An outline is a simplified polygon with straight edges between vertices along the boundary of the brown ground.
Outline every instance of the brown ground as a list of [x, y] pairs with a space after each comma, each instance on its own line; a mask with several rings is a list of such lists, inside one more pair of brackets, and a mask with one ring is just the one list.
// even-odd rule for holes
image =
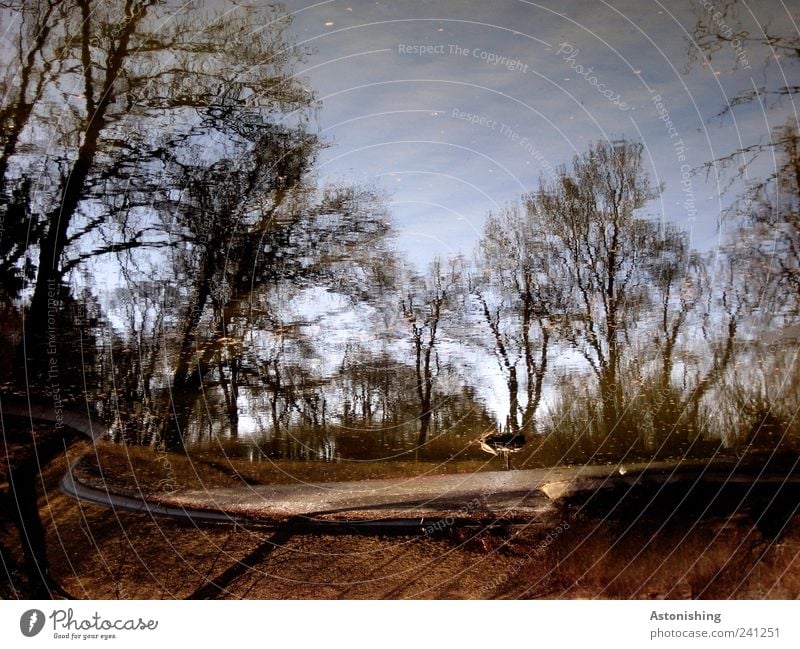
[[[569, 502], [549, 532], [534, 527], [487, 531], [447, 528], [435, 537], [407, 536], [293, 534], [290, 530], [270, 530], [214, 525], [200, 526], [79, 503], [63, 495], [56, 486], [70, 459], [91, 448], [82, 440], [47, 464], [39, 497], [40, 515], [45, 526], [52, 579], [73, 597], [82, 598], [499, 598], [526, 597], [563, 598], [795, 598], [800, 596], [800, 520], [792, 514], [798, 499], [791, 493], [784, 508], [770, 509], [768, 518], [761, 515], [772, 497], [765, 493], [741, 502], [739, 493], [728, 495], [706, 511], [707, 499], [677, 508], [678, 494], [668, 493], [648, 508], [649, 496], [632, 498], [612, 494], [604, 500]], [[0, 541], [10, 576], [0, 572], [2, 597], [26, 596], [18, 534], [5, 520], [0, 530]]]

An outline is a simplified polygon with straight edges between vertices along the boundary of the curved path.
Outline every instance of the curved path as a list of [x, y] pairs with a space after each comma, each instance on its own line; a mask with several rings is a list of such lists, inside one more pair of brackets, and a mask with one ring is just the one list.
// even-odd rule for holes
[[[305, 528], [419, 533], [455, 524], [509, 525], [551, 520], [559, 512], [558, 501], [574, 493], [631, 486], [643, 482], [663, 484], [702, 475], [704, 480], [714, 480], [715, 472], [709, 463], [687, 462], [652, 462], [648, 464], [617, 466], [588, 466], [429, 476], [316, 484], [257, 486], [186, 491], [164, 494], [157, 500], [118, 494], [86, 485], [76, 480], [73, 471], [80, 458], [73, 462], [60, 482], [61, 489], [70, 496], [83, 501], [136, 512], [199, 521]], [[95, 441], [107, 433], [106, 425], [85, 415], [70, 411], [57, 412], [49, 406], [12, 402], [4, 398], [0, 404], [0, 416], [9, 415], [62, 424], [84, 434]], [[719, 478], [727, 483], [733, 479], [729, 464], [719, 463]]]
[[57, 410], [52, 406], [35, 403], [17, 398], [0, 397], [0, 417], [8, 415], [24, 418], [34, 421], [44, 421], [56, 424], [60, 423], [64, 426], [80, 432], [95, 442], [108, 432], [107, 427], [102, 423], [83, 414], [68, 410]]
[[[501, 521], [508, 524], [536, 519], [553, 510], [553, 493], [548, 493], [557, 483], [573, 481], [580, 476], [597, 478], [610, 474], [609, 467], [588, 467], [576, 469], [533, 470], [428, 476], [405, 479], [371, 480], [310, 485], [279, 485], [177, 492], [156, 500], [120, 494], [83, 484], [75, 478], [73, 469], [82, 459], [77, 458], [60, 481], [60, 488], [69, 496], [87, 502], [140, 513], [209, 522], [275, 525], [288, 523], [298, 527], [351, 530], [405, 531], [418, 533], [437, 521], [490, 524]], [[0, 403], [0, 416], [11, 416], [52, 423], [60, 423], [85, 435], [93, 441], [101, 439], [109, 430], [103, 423], [86, 415], [33, 402], [4, 398]]]

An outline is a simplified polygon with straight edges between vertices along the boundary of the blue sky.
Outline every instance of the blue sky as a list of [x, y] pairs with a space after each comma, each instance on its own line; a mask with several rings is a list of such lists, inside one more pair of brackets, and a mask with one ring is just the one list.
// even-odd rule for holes
[[[355, 180], [378, 184], [387, 190], [398, 236], [397, 245], [406, 257], [422, 265], [435, 255], [472, 251], [487, 213], [511, 202], [598, 139], [634, 138], [643, 142], [651, 179], [667, 186], [662, 198], [648, 207], [651, 217], [679, 223], [691, 231], [695, 246], [709, 250], [720, 240], [719, 213], [728, 198], [720, 193], [725, 177], [688, 174], [688, 170], [746, 144], [767, 138], [772, 127], [784, 124], [794, 108], [791, 104], [765, 109], [756, 103], [735, 110], [728, 119], [715, 117], [733, 95], [766, 81], [774, 83], [785, 70], [777, 60], [763, 66], [769, 52], [724, 48], [710, 64], [700, 60], [687, 71], [687, 35], [705, 9], [702, 2], [526, 2], [522, 0], [435, 2], [332, 1], [318, 3], [291, 1], [285, 5], [294, 16], [292, 34], [298, 44], [315, 50], [298, 70], [320, 98], [319, 129], [332, 146], [322, 154], [318, 170], [320, 181]], [[759, 23], [782, 19], [780, 3], [748, 3]], [[748, 170], [755, 178], [768, 172], [770, 160], [761, 160]], [[750, 69], [734, 69], [736, 54], [747, 56]]]

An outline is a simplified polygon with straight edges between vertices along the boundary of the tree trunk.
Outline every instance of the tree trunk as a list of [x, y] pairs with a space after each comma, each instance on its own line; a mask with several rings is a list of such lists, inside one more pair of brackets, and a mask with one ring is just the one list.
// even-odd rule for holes
[[509, 414], [507, 422], [507, 432], [515, 434], [519, 433], [520, 428], [518, 419], [520, 410], [519, 405], [518, 382], [516, 366], [512, 365], [508, 367], [507, 385], [509, 394]]
[[[107, 111], [115, 99], [113, 87], [127, 57], [130, 38], [147, 11], [146, 5], [142, 5], [138, 11], [129, 10], [129, 16], [116, 45], [110, 51], [106, 63], [106, 71], [99, 102], [95, 106], [91, 97], [87, 97], [87, 106], [95, 109], [87, 114], [87, 123], [83, 133], [82, 142], [72, 167], [63, 180], [58, 205], [46, 216], [47, 230], [40, 242], [39, 262], [34, 290], [25, 329], [26, 344], [22, 346], [30, 356], [22, 359], [21, 370], [26, 381], [42, 381], [47, 362], [46, 346], [47, 328], [48, 293], [52, 284], [60, 284], [62, 280], [61, 259], [67, 244], [67, 233], [84, 195], [87, 180], [97, 155], [101, 132], [105, 129]], [[30, 364], [27, 374], [24, 369], [29, 360]]]
[[613, 434], [618, 423], [618, 389], [616, 376], [616, 372], [608, 367], [601, 372], [600, 387], [604, 430], [604, 434], [608, 439]]
[[37, 486], [41, 485], [40, 474], [44, 466], [57, 456], [63, 454], [66, 446], [70, 445], [78, 435], [72, 430], [64, 429], [64, 433], [55, 432], [43, 441], [32, 437], [30, 443], [31, 457], [15, 464], [10, 460], [8, 482], [9, 486], [10, 514], [18, 530], [25, 563], [25, 571], [31, 599], [49, 599], [55, 596], [69, 597], [51, 578], [47, 552], [45, 531], [40, 518], [37, 494]]
[[425, 405], [419, 419], [419, 431], [417, 443], [420, 447], [426, 443], [432, 417], [432, 413], [429, 404], [426, 409]]
[[549, 333], [540, 320], [542, 336], [539, 362], [536, 362], [530, 342], [527, 330], [522, 334], [525, 347], [525, 352], [527, 387], [527, 400], [523, 416], [522, 426], [523, 430], [532, 434], [536, 434], [536, 412], [541, 401], [544, 380], [548, 366]]

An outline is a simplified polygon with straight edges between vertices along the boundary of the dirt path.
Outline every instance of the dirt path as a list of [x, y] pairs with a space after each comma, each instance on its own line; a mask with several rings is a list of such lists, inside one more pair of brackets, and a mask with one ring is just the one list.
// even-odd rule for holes
[[[383, 528], [383, 532], [344, 525], [310, 532], [293, 517], [278, 526], [263, 527], [244, 517], [236, 522], [212, 520], [208, 510], [161, 511], [132, 501], [116, 507], [113, 498], [99, 505], [84, 495], [77, 500], [60, 491], [69, 467], [93, 446], [89, 440], [75, 444], [41, 469], [38, 504], [52, 580], [73, 598], [509, 598], [521, 597], [693, 598], [794, 598], [800, 596], [800, 525], [795, 514], [800, 499], [793, 472], [760, 481], [755, 490], [752, 476], [704, 473], [703, 489], [686, 490], [686, 478], [668, 467], [650, 467], [650, 479], [602, 467], [597, 475], [551, 472], [549, 482], [516, 471], [465, 482], [461, 476], [441, 476], [445, 482], [423, 482], [421, 486], [447, 485], [446, 497], [434, 490], [422, 503], [438, 512], [440, 525], [435, 529], [415, 523], [417, 529]], [[528, 518], [511, 525], [465, 525], [447, 519], [454, 505], [486, 488], [488, 480], [500, 496], [494, 505], [506, 509], [509, 496], [522, 490]], [[377, 519], [385, 518], [392, 502], [422, 493], [396, 482], [365, 492], [361, 483], [356, 494], [343, 490], [347, 503], [317, 491], [296, 493], [316, 509], [324, 496], [325, 507], [364, 504], [363, 498], [379, 498]], [[545, 522], [538, 507], [545, 499], [552, 504]], [[376, 519], [376, 511], [367, 508], [368, 520]], [[497, 518], [490, 501], [486, 513]], [[410, 503], [401, 501], [407, 519]]]

